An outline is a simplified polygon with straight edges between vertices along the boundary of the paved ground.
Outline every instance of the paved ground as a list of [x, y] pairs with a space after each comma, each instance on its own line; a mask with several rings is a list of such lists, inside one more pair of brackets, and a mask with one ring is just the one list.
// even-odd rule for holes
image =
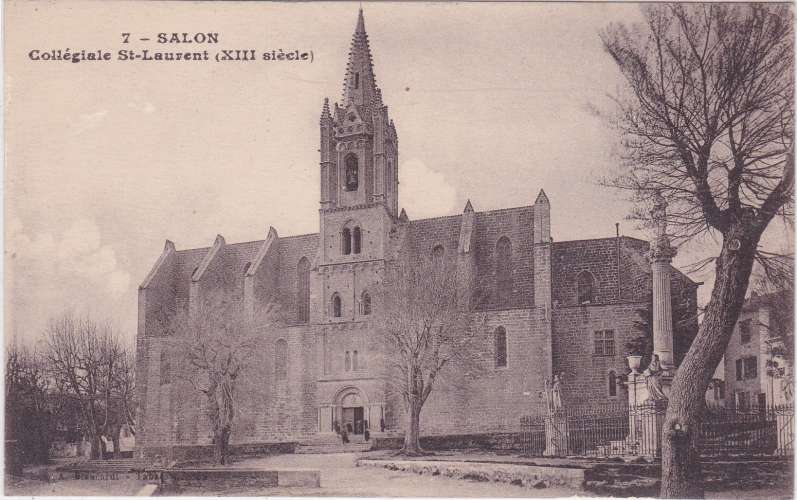
[[[373, 458], [390, 454], [383, 452], [373, 452], [365, 454], [346, 453], [333, 454], [284, 455], [239, 461], [233, 467], [254, 467], [266, 469], [318, 469], [321, 473], [321, 488], [292, 488], [183, 491], [182, 495], [243, 496], [265, 495], [274, 496], [439, 497], [535, 497], [606, 496], [648, 496], [657, 494], [655, 480], [644, 477], [639, 489], [621, 487], [620, 483], [627, 483], [620, 473], [607, 470], [601, 473], [607, 481], [588, 481], [589, 492], [560, 488], [546, 488], [536, 489], [501, 483], [466, 480], [396, 471], [374, 467], [355, 467], [356, 459], [362, 456]], [[757, 498], [794, 498], [791, 486], [791, 474], [783, 474], [783, 469], [766, 464], [758, 464], [758, 470], [751, 464], [718, 464], [706, 467], [725, 471], [724, 477], [712, 478], [713, 487], [706, 492], [706, 498], [738, 499]], [[37, 474], [28, 472], [26, 478], [7, 477], [5, 483], [5, 495], [28, 496], [61, 495], [65, 496], [134, 495], [145, 483], [131, 480], [111, 481], [72, 480], [49, 482], [36, 479]], [[423, 458], [430, 459], [524, 462], [531, 461], [556, 465], [574, 465], [572, 461], [561, 459], [525, 459], [514, 456], [503, 456], [487, 453], [467, 453], [451, 452]]]
[[[305, 455], [285, 455], [241, 461], [236, 463], [235, 467], [254, 467], [268, 469], [317, 469], [321, 471], [321, 488], [288, 488], [261, 490], [226, 490], [223, 494], [240, 496], [259, 495], [279, 496], [296, 495], [309, 496], [428, 497], [567, 497], [575, 495], [585, 496], [584, 492], [562, 488], [533, 489], [502, 483], [489, 483], [454, 479], [438, 476], [427, 476], [372, 467], [356, 467], [355, 462], [359, 455], [353, 454], [309, 454]], [[180, 493], [184, 495], [214, 495], [220, 492], [186, 490]]]
[[144, 481], [128, 480], [63, 480], [50, 482], [28, 478], [6, 477], [4, 494], [8, 496], [20, 496], [24, 497], [43, 496], [77, 496], [81, 497], [92, 496], [134, 496], [144, 485]]

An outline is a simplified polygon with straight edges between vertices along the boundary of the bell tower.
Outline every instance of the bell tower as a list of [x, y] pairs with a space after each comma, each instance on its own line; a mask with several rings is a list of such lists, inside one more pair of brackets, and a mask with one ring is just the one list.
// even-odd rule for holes
[[398, 148], [396, 130], [388, 114], [388, 107], [382, 103], [381, 91], [376, 84], [371, 53], [362, 10], [360, 9], [351, 45], [344, 81], [342, 102], [331, 107], [327, 98], [323, 103], [320, 121], [320, 170], [321, 178], [320, 201], [322, 213], [329, 210], [356, 209], [377, 206], [383, 206], [391, 217], [397, 217], [398, 197]]

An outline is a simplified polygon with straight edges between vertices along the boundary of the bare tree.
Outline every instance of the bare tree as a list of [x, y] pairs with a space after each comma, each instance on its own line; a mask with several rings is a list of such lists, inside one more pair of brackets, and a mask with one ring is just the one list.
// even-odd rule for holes
[[468, 311], [467, 287], [463, 287], [462, 273], [454, 262], [441, 259], [423, 259], [415, 261], [405, 255], [387, 266], [384, 284], [383, 316], [387, 347], [386, 356], [386, 379], [392, 390], [402, 395], [407, 417], [403, 454], [412, 455], [424, 454], [419, 442], [420, 417], [421, 412], [442, 371], [451, 365], [477, 366], [467, 354], [473, 351], [468, 348], [483, 323], [483, 315], [476, 316]]
[[[75, 399], [80, 409], [82, 426], [85, 438], [91, 443], [91, 459], [101, 458], [103, 449], [102, 435], [113, 438], [113, 430], [119, 420], [116, 416], [121, 405], [117, 387], [121, 369], [126, 365], [129, 374], [130, 365], [125, 363], [127, 352], [108, 324], [100, 324], [88, 317], [78, 318], [70, 314], [64, 314], [51, 320], [46, 330], [46, 348], [44, 354], [50, 374], [61, 397]], [[118, 451], [118, 428], [115, 443]]]
[[5, 388], [6, 440], [17, 440], [17, 445], [13, 451], [19, 455], [14, 459], [20, 463], [47, 463], [55, 416], [58, 412], [57, 400], [51, 397], [52, 386], [42, 354], [35, 349], [13, 346], [6, 351]]
[[104, 435], [112, 441], [114, 448], [114, 458], [120, 458], [120, 436], [122, 428], [126, 426], [135, 434], [135, 364], [131, 351], [123, 349], [121, 345], [115, 345], [106, 360], [108, 373], [104, 404], [105, 418], [102, 426]]
[[601, 34], [604, 45], [628, 83], [629, 95], [618, 97], [616, 123], [623, 137], [624, 171], [609, 184], [631, 191], [638, 207], [632, 216], [645, 221], [644, 201], [657, 190], [669, 201], [671, 211], [667, 216], [673, 242], [682, 243], [707, 233], [722, 240], [721, 252], [712, 259], [717, 270], [711, 296], [698, 333], [673, 380], [663, 435], [661, 497], [703, 497], [702, 477], [696, 445], [697, 429], [704, 407], [704, 391], [731, 338], [746, 293], [754, 260], [764, 261], [769, 256], [758, 248], [763, 233], [775, 216], [792, 217], [794, 176], [793, 153], [793, 27], [790, 7], [782, 4], [662, 4], [643, 7], [647, 25], [641, 28], [612, 25]]
[[171, 333], [173, 337], [172, 348], [177, 354], [179, 363], [177, 370], [178, 376], [193, 389], [193, 393], [182, 395], [190, 400], [200, 394], [204, 399], [204, 409], [213, 432], [214, 462], [225, 465], [228, 459], [228, 447], [238, 411], [247, 396], [239, 391], [250, 377], [250, 365], [256, 342], [256, 334], [261, 334], [265, 329], [277, 327], [283, 320], [276, 306], [270, 306], [248, 318], [233, 304], [229, 304], [218, 294], [210, 294], [193, 310], [179, 313], [172, 322]]

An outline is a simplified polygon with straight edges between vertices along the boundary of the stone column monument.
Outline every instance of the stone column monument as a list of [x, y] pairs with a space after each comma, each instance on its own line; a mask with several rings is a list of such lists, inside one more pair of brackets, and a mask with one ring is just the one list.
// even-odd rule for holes
[[626, 444], [635, 448], [636, 452], [648, 456], [656, 456], [660, 453], [662, 426], [668, 400], [669, 391], [674, 373], [673, 338], [670, 282], [671, 274], [671, 262], [677, 251], [671, 246], [667, 232], [667, 202], [658, 191], [654, 197], [654, 203], [651, 213], [655, 234], [649, 255], [652, 274], [653, 308], [652, 312], [653, 348], [653, 358], [647, 368], [640, 375], [637, 371], [639, 360], [639, 356], [629, 356], [629, 364], [635, 357], [635, 366], [630, 366], [632, 370], [632, 378], [629, 382], [629, 433]]
[[670, 244], [669, 238], [666, 232], [667, 228], [666, 212], [667, 202], [658, 191], [654, 198], [654, 204], [651, 214], [655, 230], [655, 237], [652, 243], [649, 256], [651, 263], [653, 299], [653, 332], [654, 354], [658, 355], [664, 372], [671, 372], [674, 367], [673, 346], [673, 338], [670, 283], [672, 258], [676, 255], [676, 251]]

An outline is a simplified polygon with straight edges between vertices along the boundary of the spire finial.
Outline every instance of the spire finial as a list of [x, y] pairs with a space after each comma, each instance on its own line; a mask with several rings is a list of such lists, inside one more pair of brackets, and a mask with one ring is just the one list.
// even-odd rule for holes
[[360, 5], [356, 30], [355, 32], [358, 33], [365, 33], [364, 21], [364, 17], [363, 12], [362, 5], [360, 2]]

